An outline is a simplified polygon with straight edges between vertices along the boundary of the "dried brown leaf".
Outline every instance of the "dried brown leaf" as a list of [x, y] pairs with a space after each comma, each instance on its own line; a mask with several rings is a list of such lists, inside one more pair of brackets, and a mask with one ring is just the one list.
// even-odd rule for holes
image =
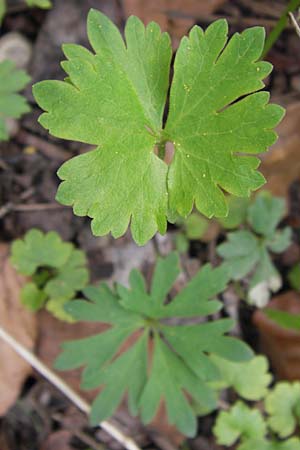
[[[31, 351], [34, 347], [37, 332], [36, 321], [36, 317], [25, 309], [20, 302], [20, 291], [25, 281], [23, 277], [19, 276], [9, 262], [9, 246], [0, 243], [0, 325], [22, 344]], [[4, 415], [17, 399], [20, 391], [25, 380], [32, 370], [30, 366], [5, 343], [0, 341], [0, 409], [0, 415]]]

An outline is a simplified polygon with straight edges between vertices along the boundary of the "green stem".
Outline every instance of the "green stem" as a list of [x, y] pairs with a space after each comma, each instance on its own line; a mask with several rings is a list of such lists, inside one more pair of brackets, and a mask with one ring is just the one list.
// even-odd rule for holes
[[278, 39], [281, 34], [285, 28], [287, 23], [288, 17], [289, 12], [293, 12], [299, 5], [300, 7], [300, 0], [290, 0], [288, 4], [280, 18], [275, 26], [271, 31], [266, 40], [262, 56], [263, 59], [268, 53]]

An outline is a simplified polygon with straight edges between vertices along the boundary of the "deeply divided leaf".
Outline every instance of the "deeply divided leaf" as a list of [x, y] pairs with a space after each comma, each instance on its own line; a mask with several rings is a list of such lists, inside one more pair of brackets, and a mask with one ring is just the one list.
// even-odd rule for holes
[[225, 334], [232, 329], [233, 323], [231, 319], [222, 319], [210, 322], [199, 322], [199, 318], [212, 314], [220, 309], [220, 303], [214, 298], [225, 288], [227, 275], [222, 268], [213, 269], [208, 264], [170, 301], [167, 295], [176, 279], [179, 272], [178, 258], [174, 253], [165, 258], [158, 261], [149, 291], [141, 274], [136, 271], [131, 272], [129, 289], [119, 285], [115, 291], [103, 284], [98, 287], [88, 287], [84, 292], [88, 300], [76, 300], [69, 303], [67, 310], [75, 319], [105, 323], [111, 326], [103, 333], [75, 341], [66, 342], [56, 364], [59, 369], [71, 369], [83, 366], [82, 387], [89, 389], [99, 386], [104, 387], [92, 406], [92, 423], [95, 424], [111, 415], [127, 393], [129, 408], [132, 414], [140, 414], [142, 419], [146, 423], [150, 422], [164, 402], [170, 423], [174, 424], [181, 432], [190, 436], [195, 434], [197, 405], [210, 410], [216, 407], [214, 391], [208, 383], [219, 376], [218, 366], [207, 356], [211, 354], [222, 355], [226, 359], [239, 362], [249, 360], [252, 356], [251, 350], [242, 342]]

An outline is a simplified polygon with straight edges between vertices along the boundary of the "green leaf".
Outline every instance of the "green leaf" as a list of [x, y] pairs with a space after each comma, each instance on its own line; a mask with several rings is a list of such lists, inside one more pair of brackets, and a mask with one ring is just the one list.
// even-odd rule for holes
[[277, 441], [275, 440], [269, 441], [265, 439], [252, 439], [247, 441], [243, 444], [238, 447], [238, 450], [251, 450], [255, 449], [264, 450], [300, 450], [300, 440], [296, 436], [285, 441]]
[[266, 397], [265, 404], [266, 410], [269, 415], [268, 423], [272, 430], [278, 434], [282, 438], [286, 437], [292, 434], [298, 425], [300, 425], [300, 382], [295, 382], [291, 383], [285, 382], [276, 383], [274, 390]]
[[247, 405], [240, 401], [239, 401], [228, 411], [221, 411], [218, 416], [213, 431], [218, 443], [228, 446], [232, 445], [239, 440], [243, 442], [250, 440], [259, 440], [264, 438], [266, 431], [266, 424], [259, 410], [255, 409], [250, 409]]
[[[262, 80], [271, 72], [271, 64], [259, 61], [264, 41], [264, 29], [256, 27], [234, 35], [227, 45], [227, 23], [223, 20], [215, 22], [204, 32], [197, 26], [193, 28], [189, 36], [182, 39], [175, 60], [169, 114], [164, 129], [163, 118], [169, 84], [170, 62], [172, 53], [169, 35], [160, 32], [158, 25], [152, 22], [146, 28], [137, 17], [129, 17], [125, 29], [125, 42], [116, 26], [100, 12], [91, 9], [88, 18], [88, 34], [93, 52], [72, 43], [63, 47], [67, 60], [62, 65], [68, 76], [66, 81], [44, 81], [33, 86], [34, 97], [45, 112], [38, 120], [53, 136], [97, 145], [96, 149], [71, 159], [60, 168], [58, 175], [63, 180], [57, 194], [58, 201], [66, 205], [72, 205], [75, 215], [92, 217], [92, 230], [95, 235], [104, 235], [111, 232], [114, 237], [123, 236], [130, 222], [133, 239], [142, 246], [157, 232], [165, 233], [167, 218], [179, 214], [186, 217], [191, 211], [194, 203], [199, 211], [208, 216], [226, 216], [227, 208], [222, 190], [240, 196], [247, 196], [264, 183], [263, 176], [256, 171], [259, 161], [256, 157], [245, 155], [263, 152], [276, 140], [276, 135], [272, 130], [284, 115], [281, 107], [267, 104], [270, 96], [265, 92], [256, 92], [264, 86]], [[175, 149], [174, 158], [169, 167], [161, 158], [167, 141], [173, 142]]]
[[95, 55], [78, 46], [70, 45], [64, 47], [65, 54], [69, 60], [62, 65], [70, 77], [70, 82], [47, 81], [37, 84], [34, 88], [34, 94], [40, 106], [49, 112], [41, 116], [40, 121], [53, 135], [98, 145], [97, 149], [73, 159], [65, 164], [58, 172], [61, 179], [66, 180], [60, 186], [57, 197], [62, 204], [74, 205], [74, 212], [78, 215], [88, 215], [94, 219], [92, 226], [94, 234], [103, 235], [111, 231], [114, 237], [118, 237], [125, 233], [130, 221], [133, 237], [139, 244], [143, 244], [153, 236], [157, 229], [163, 234], [166, 229], [167, 198], [166, 181], [167, 165], [152, 152], [159, 138], [169, 79], [169, 68], [171, 56], [170, 38], [166, 33], [161, 34], [158, 25], [152, 22], [145, 29], [141, 21], [135, 17], [131, 17], [127, 22], [125, 33], [127, 50], [118, 29], [100, 12], [91, 9], [88, 19], [88, 33]]
[[273, 197], [272, 194], [266, 191], [261, 191], [257, 196], [255, 200], [248, 210], [248, 219], [249, 223], [256, 233], [269, 237], [273, 234], [277, 226], [283, 217], [286, 207], [284, 198]]
[[248, 302], [259, 307], [264, 307], [268, 302], [272, 292], [277, 292], [283, 283], [280, 275], [273, 263], [270, 255], [270, 251], [280, 253], [286, 249], [291, 243], [291, 229], [288, 227], [281, 231], [275, 229], [282, 215], [284, 208], [284, 200], [272, 197], [269, 193], [264, 192], [259, 194], [252, 205], [248, 208], [248, 221], [256, 232], [263, 236], [259, 236], [252, 231], [244, 229], [227, 234], [227, 241], [218, 246], [217, 251], [218, 255], [225, 259], [224, 264], [233, 280], [240, 280], [247, 276], [249, 285]]
[[241, 97], [261, 89], [264, 85], [262, 81], [272, 70], [269, 63], [259, 61], [264, 43], [264, 29], [259, 27], [246, 30], [241, 34], [236, 33], [227, 44], [227, 21], [219, 20], [210, 25], [205, 32], [197, 26], [192, 29], [188, 37], [183, 38], [178, 49], [174, 65], [174, 75], [170, 96], [170, 109], [164, 134], [168, 140], [172, 140], [175, 146], [175, 153], [168, 176], [170, 207], [185, 216], [191, 211], [194, 201], [198, 210], [209, 217], [215, 216], [220, 217], [227, 215], [227, 206], [221, 188], [230, 193], [239, 196], [246, 196], [264, 183], [264, 178], [255, 170], [260, 162], [253, 156], [237, 156], [237, 152], [254, 154], [262, 152], [276, 140], [276, 135], [271, 130], [282, 118], [282, 109], [274, 105], [267, 105], [269, 97], [266, 91], [247, 96], [240, 100]]
[[49, 0], [26, 0], [27, 5], [30, 7], [37, 7], [43, 9], [48, 9], [52, 7], [52, 2]]
[[222, 389], [231, 387], [242, 397], [247, 400], [259, 400], [263, 398], [268, 391], [267, 389], [272, 380], [272, 377], [268, 371], [268, 360], [263, 356], [257, 356], [249, 361], [241, 363], [234, 363], [216, 355], [211, 355], [210, 358], [214, 365], [218, 368], [220, 375], [220, 379], [212, 382], [212, 386], [217, 389]]
[[8, 118], [20, 118], [25, 113], [30, 111], [30, 108], [25, 98], [17, 93], [24, 88], [30, 80], [30, 78], [25, 71], [21, 70], [15, 68], [15, 65], [12, 61], [6, 60], [1, 62], [0, 63], [0, 141], [8, 139], [8, 133], [6, 128], [5, 119]]
[[196, 418], [192, 408], [184, 394], [183, 390], [193, 397], [197, 402], [208, 405], [214, 404], [214, 396], [210, 389], [185, 365], [181, 361], [179, 357], [156, 335], [154, 344], [155, 346], [152, 364], [151, 375], [146, 385], [141, 397], [141, 414], [142, 420], [146, 423], [150, 422], [158, 410], [161, 398], [165, 401], [168, 416], [170, 423], [175, 423], [179, 430], [188, 436], [194, 436], [196, 429]]
[[188, 251], [189, 247], [189, 241], [185, 234], [180, 232], [177, 232], [175, 236], [175, 248], [178, 252], [180, 254], [185, 253]]
[[68, 259], [63, 267], [59, 271], [51, 280], [46, 283], [45, 287], [45, 291], [50, 298], [63, 297], [67, 299], [73, 297], [76, 291], [79, 291], [85, 287], [88, 282], [89, 276], [88, 272], [85, 266], [86, 262], [83, 252], [79, 250], [73, 249]]
[[159, 258], [157, 263], [155, 269], [152, 280], [151, 291], [151, 295], [153, 302], [159, 305], [163, 305], [166, 297], [176, 280], [180, 272], [180, 267], [178, 255], [175, 253], [171, 253], [165, 258]]
[[270, 250], [275, 253], [281, 253], [287, 249], [290, 245], [292, 241], [292, 229], [289, 227], [285, 227], [283, 230], [277, 231], [273, 234], [272, 238], [268, 240], [267, 245]]
[[[196, 430], [196, 413], [200, 408], [211, 410], [216, 408], [216, 396], [208, 381], [218, 377], [218, 369], [209, 358], [208, 354], [222, 354], [225, 359], [241, 361], [252, 359], [253, 352], [242, 342], [232, 337], [224, 335], [233, 327], [233, 321], [229, 319], [200, 323], [194, 320], [187, 323], [185, 318], [195, 318], [214, 313], [220, 309], [221, 303], [213, 299], [225, 288], [228, 276], [222, 267], [214, 269], [209, 265], [204, 266], [199, 272], [173, 300], [169, 301], [168, 294], [179, 273], [179, 263], [177, 254], [173, 253], [164, 259], [160, 258], [157, 263], [149, 292], [141, 274], [135, 270], [131, 271], [129, 288], [118, 285], [114, 291], [102, 283], [99, 287], [88, 287], [83, 291], [88, 300], [74, 300], [65, 307], [67, 311], [74, 319], [105, 323], [111, 326], [105, 332], [79, 340], [65, 343], [63, 352], [57, 360], [56, 367], [66, 370], [84, 366], [82, 381], [82, 387], [89, 389], [104, 386], [92, 407], [92, 424], [97, 423], [113, 414], [127, 392], [131, 414], [140, 414], [145, 424], [152, 420], [161, 403], [165, 404], [169, 422], [177, 427], [181, 432], [190, 436], [194, 435]], [[166, 320], [181, 316], [181, 321]]]
[[192, 240], [195, 239], [201, 239], [206, 232], [209, 226], [209, 224], [208, 220], [204, 217], [196, 213], [191, 213], [184, 222], [183, 225], [184, 226], [187, 237]]
[[74, 318], [67, 312], [66, 313], [65, 307], [71, 299], [69, 297], [65, 298], [66, 297], [54, 297], [52, 298], [47, 299], [47, 302], [45, 306], [48, 311], [55, 317], [60, 320], [71, 323], [75, 322]]
[[294, 290], [299, 291], [300, 291], [300, 265], [299, 263], [295, 265], [294, 265], [288, 274], [288, 279], [291, 286]]
[[86, 267], [86, 259], [83, 252], [74, 248], [71, 243], [64, 242], [56, 232], [49, 232], [44, 234], [39, 230], [33, 229], [25, 234], [24, 240], [20, 239], [13, 242], [11, 253], [11, 261], [18, 271], [23, 274], [32, 276], [32, 282], [28, 284], [23, 288], [22, 295], [22, 301], [31, 309], [38, 309], [45, 304], [46, 308], [57, 318], [71, 322], [73, 321], [73, 317], [64, 310], [65, 304], [75, 296], [76, 292], [81, 291], [87, 284], [89, 280], [89, 273]]
[[268, 317], [282, 327], [287, 329], [300, 330], [300, 315], [295, 314], [284, 311], [272, 309], [273, 308], [268, 308], [264, 310], [264, 312]]
[[254, 268], [258, 261], [260, 256], [260, 248], [259, 243], [255, 236], [250, 231], [244, 230], [241, 230], [227, 234], [228, 241], [218, 246], [217, 251], [218, 255], [225, 259], [229, 271], [232, 278], [236, 280], [242, 279], [246, 275]]
[[246, 221], [247, 214], [247, 210], [249, 205], [249, 198], [242, 198], [231, 196], [230, 195], [227, 201], [228, 203], [228, 213], [227, 217], [219, 218], [218, 220], [225, 229], [233, 229], [237, 228]]
[[44, 304], [47, 297], [47, 296], [44, 291], [38, 288], [35, 283], [28, 283], [22, 288], [21, 293], [21, 302], [29, 309], [33, 311], [38, 311]]
[[72, 244], [63, 242], [59, 235], [55, 232], [49, 232], [45, 234], [36, 229], [31, 229], [25, 236], [23, 240], [21, 239], [15, 240], [12, 245], [11, 252], [11, 261], [17, 271], [23, 274], [29, 276], [34, 274], [38, 268], [43, 266], [57, 268], [61, 267], [66, 263], [70, 256], [73, 248]]

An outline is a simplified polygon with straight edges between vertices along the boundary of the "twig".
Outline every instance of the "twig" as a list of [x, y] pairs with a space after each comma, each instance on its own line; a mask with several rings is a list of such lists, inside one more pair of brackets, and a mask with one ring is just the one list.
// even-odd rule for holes
[[33, 204], [28, 204], [12, 205], [11, 210], [19, 212], [28, 212], [35, 211], [48, 210], [52, 210], [64, 208], [68, 208], [66, 206], [56, 203], [37, 203]]
[[16, 203], [20, 202], [21, 200], [25, 200], [31, 196], [34, 192], [34, 188], [30, 188], [26, 190], [19, 196], [18, 202], [9, 202], [4, 205], [0, 208], [0, 218], [3, 218], [5, 215], [16, 207]]
[[291, 22], [295, 30], [296, 34], [297, 34], [299, 38], [300, 36], [300, 27], [297, 21], [294, 16], [291, 12], [289, 12], [289, 16], [291, 20]]
[[[0, 328], [0, 338], [4, 341], [11, 347], [36, 370], [59, 390], [73, 403], [83, 412], [90, 416], [91, 406], [83, 399], [68, 385], [57, 375], [52, 371], [38, 358], [1, 327]], [[134, 440], [124, 434], [111, 423], [107, 421], [103, 421], [98, 425], [101, 427], [117, 441], [121, 444], [128, 450], [141, 450], [134, 441]]]
[[61, 147], [45, 140], [28, 132], [24, 131], [20, 131], [15, 138], [20, 143], [34, 147], [41, 151], [47, 157], [51, 159], [55, 159], [58, 161], [64, 161], [71, 158], [73, 156], [72, 153], [65, 150]]

